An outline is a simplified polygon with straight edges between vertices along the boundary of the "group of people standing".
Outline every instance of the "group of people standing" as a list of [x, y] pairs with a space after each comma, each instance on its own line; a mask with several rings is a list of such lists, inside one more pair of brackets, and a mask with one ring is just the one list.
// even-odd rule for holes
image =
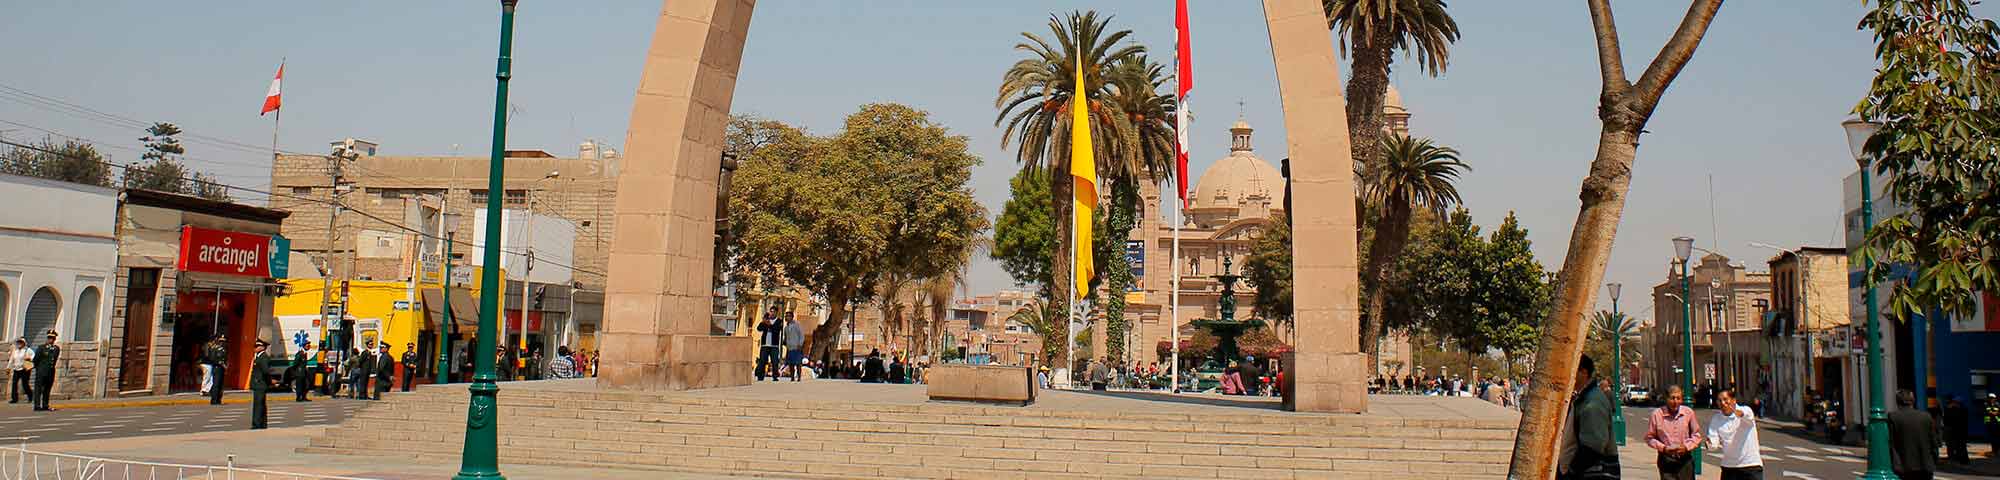
[[774, 312], [767, 315], [756, 327], [759, 334], [760, 349], [755, 366], [757, 380], [761, 381], [767, 378], [775, 380], [788, 377], [793, 381], [801, 381], [806, 355], [803, 348], [804, 340], [804, 333], [799, 323], [793, 319], [794, 315], [790, 311], [781, 316]]
[[51, 411], [49, 400], [54, 384], [55, 367], [60, 358], [61, 349], [56, 343], [59, 334], [54, 330], [47, 330], [44, 344], [30, 348], [25, 337], [16, 339], [9, 360], [10, 382], [10, 403], [19, 403], [21, 395], [25, 392], [34, 411]]

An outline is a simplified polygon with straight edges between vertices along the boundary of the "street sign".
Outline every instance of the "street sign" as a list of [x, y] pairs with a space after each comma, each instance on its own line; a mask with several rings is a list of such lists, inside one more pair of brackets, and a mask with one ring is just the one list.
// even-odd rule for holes
[[1704, 378], [1713, 381], [1716, 377], [1716, 365], [1712, 363], [1704, 364]]
[[411, 309], [411, 303], [406, 300], [397, 300], [393, 302], [393, 309], [398, 311], [409, 310]]
[[459, 268], [451, 270], [451, 275], [450, 282], [452, 286], [461, 287], [465, 287], [473, 283], [473, 279], [474, 269], [468, 268]]
[[324, 315], [339, 318], [344, 316], [341, 304], [335, 303], [331, 303], [324, 305], [322, 311]]

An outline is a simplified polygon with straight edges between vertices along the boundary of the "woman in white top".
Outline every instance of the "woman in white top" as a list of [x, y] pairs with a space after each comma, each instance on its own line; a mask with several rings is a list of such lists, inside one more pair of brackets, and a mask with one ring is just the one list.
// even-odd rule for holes
[[17, 403], [23, 393], [27, 394], [30, 399], [34, 399], [31, 368], [33, 364], [34, 354], [34, 349], [29, 347], [25, 338], [17, 338], [10, 356], [8, 368], [12, 375], [9, 382], [11, 392], [10, 403]]
[[1710, 419], [1706, 427], [1709, 446], [1716, 448], [1721, 458], [1719, 462], [1722, 480], [1763, 480], [1762, 463], [1755, 416], [1751, 409], [1738, 404], [1734, 389], [1723, 389], [1716, 394], [1720, 405], [1719, 412]]

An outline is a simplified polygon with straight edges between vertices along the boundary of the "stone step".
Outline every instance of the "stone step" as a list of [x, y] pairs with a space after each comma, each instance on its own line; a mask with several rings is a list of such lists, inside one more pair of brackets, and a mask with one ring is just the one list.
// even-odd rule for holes
[[[1231, 455], [1127, 456], [1068, 453], [1039, 454], [1032, 458], [996, 458], [940, 455], [936, 452], [898, 451], [879, 453], [821, 452], [758, 448], [754, 449], [686, 447], [663, 451], [641, 451], [588, 448], [566, 449], [527, 445], [501, 445], [502, 464], [519, 463], [558, 465], [641, 467], [738, 474], [796, 477], [827, 475], [848, 478], [873, 477], [898, 478], [1090, 478], [1255, 478], [1259, 479], [1320, 478], [1409, 478], [1452, 479], [1493, 478], [1494, 467], [1474, 464], [1389, 459], [1367, 460], [1251, 458]], [[301, 448], [301, 453], [386, 456], [416, 456], [421, 459], [444, 462], [459, 460], [457, 447], [412, 452], [396, 443], [334, 443]]]
[[[552, 391], [503, 386], [498, 409], [503, 462], [627, 467], [796, 478], [1219, 478], [1493, 478], [1506, 466], [1512, 446], [1513, 422], [1260, 412], [1210, 414], [1005, 407], [942, 403], [877, 403], [807, 400], [778, 401], [667, 393], [600, 391]], [[453, 462], [463, 443], [466, 396], [463, 386], [433, 386], [394, 396], [355, 412], [344, 424], [312, 439], [300, 452], [408, 456]]]

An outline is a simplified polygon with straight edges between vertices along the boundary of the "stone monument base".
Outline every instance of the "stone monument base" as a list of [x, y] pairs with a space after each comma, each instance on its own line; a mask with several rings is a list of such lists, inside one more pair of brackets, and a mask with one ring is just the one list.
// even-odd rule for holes
[[927, 395], [930, 400], [962, 401], [1018, 405], [1027, 405], [1034, 402], [1038, 386], [1032, 369], [1025, 367], [987, 365], [943, 364], [929, 368], [926, 375]]

